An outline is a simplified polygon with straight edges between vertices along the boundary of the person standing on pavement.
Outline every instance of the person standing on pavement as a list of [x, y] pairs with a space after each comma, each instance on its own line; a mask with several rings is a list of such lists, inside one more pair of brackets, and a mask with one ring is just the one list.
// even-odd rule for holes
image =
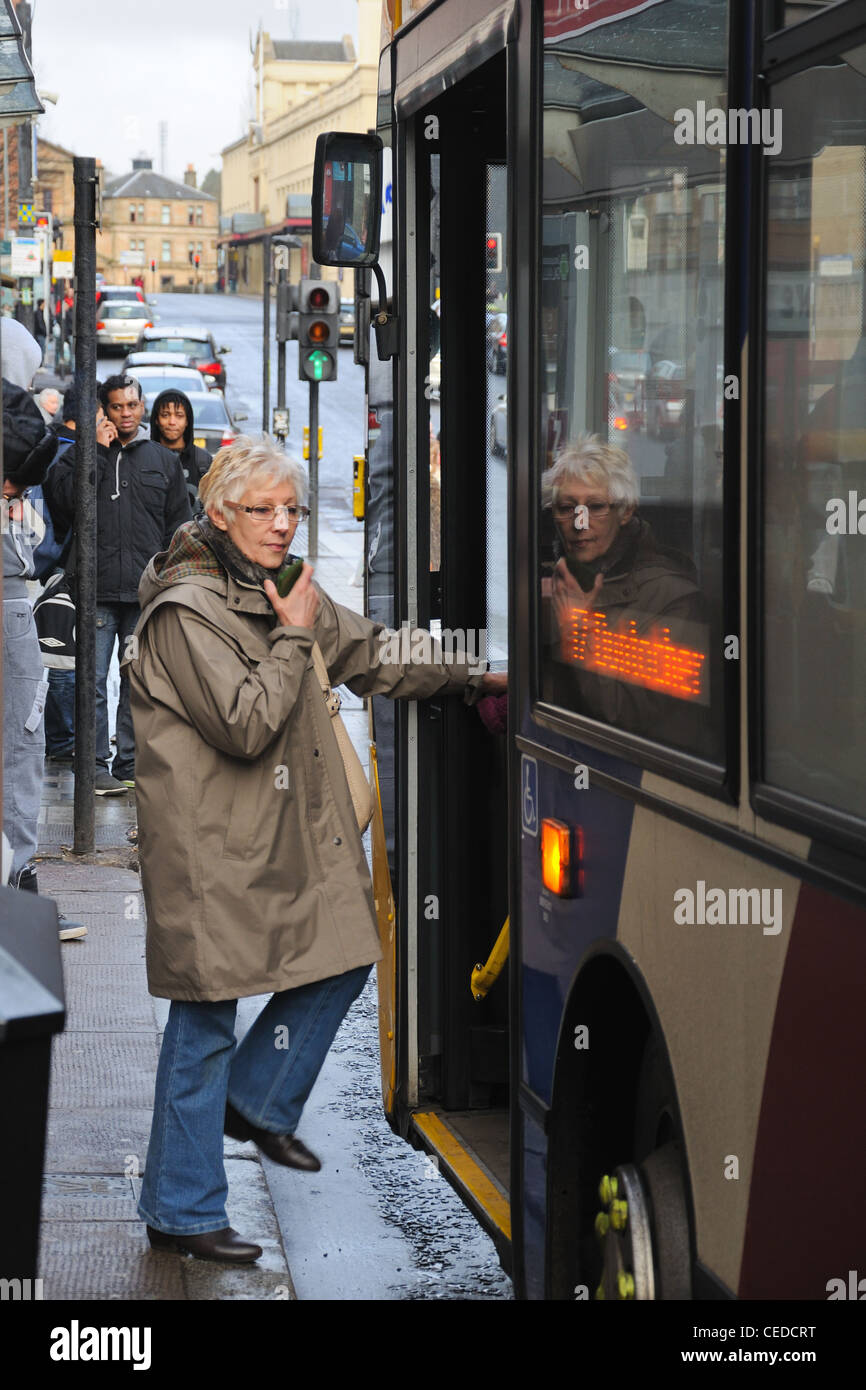
[[47, 340], [47, 329], [44, 310], [45, 310], [45, 299], [39, 299], [34, 313], [34, 337], [40, 349], [42, 356], [41, 360], [44, 360], [45, 345]]
[[[42, 794], [44, 747], [43, 716], [47, 687], [33, 613], [25, 586], [33, 574], [32, 526], [28, 524], [22, 496], [25, 490], [40, 483], [55, 452], [55, 442], [28, 392], [3, 379], [3, 475], [0, 526], [2, 532], [3, 600], [2, 666], [3, 670], [3, 832], [12, 850], [9, 886], [20, 890], [37, 891], [34, 857], [38, 843], [38, 820]], [[60, 935], [63, 940], [84, 937], [87, 928], [61, 918]]]
[[[362, 694], [415, 699], [452, 692], [473, 700], [506, 680], [465, 663], [392, 661], [387, 629], [336, 603], [314, 583], [309, 565], [283, 599], [273, 583], [305, 514], [306, 474], [273, 440], [241, 436], [218, 452], [199, 489], [206, 513], [178, 529], [168, 550], [148, 563], [140, 587], [141, 615], [128, 664], [137, 752], [136, 794], [142, 879], [147, 919], [147, 965], [150, 994], [172, 1000], [157, 1069], [153, 1121], [138, 1209], [153, 1247], [238, 1264], [254, 1262], [263, 1252], [227, 1224], [223, 1135], [254, 1142], [273, 1162], [314, 1172], [322, 1165], [295, 1134], [299, 1118], [342, 1020], [381, 953], [369, 870], [331, 712], [313, 662], [317, 642], [332, 683]], [[267, 993], [272, 996], [238, 1047], [234, 1030], [237, 998]]]
[[190, 400], [183, 391], [168, 388], [155, 399], [151, 412], [150, 427], [151, 438], [176, 453], [185, 476], [193, 514], [202, 510], [198, 494], [199, 482], [211, 466], [212, 456], [206, 449], [194, 443], [194, 414]]
[[[127, 677], [122, 674], [116, 724], [116, 754], [109, 772], [110, 755], [107, 682], [116, 642], [122, 660], [138, 619], [138, 583], [151, 556], [167, 548], [177, 527], [191, 518], [186, 482], [176, 455], [151, 439], [141, 423], [144, 411], [141, 384], [130, 376], [116, 375], [107, 378], [98, 395], [108, 421], [97, 444], [96, 756], [96, 795], [120, 795], [135, 784], [135, 750]], [[70, 525], [74, 524], [75, 494], [75, 448], [57, 462], [46, 479], [46, 494], [51, 512]]]

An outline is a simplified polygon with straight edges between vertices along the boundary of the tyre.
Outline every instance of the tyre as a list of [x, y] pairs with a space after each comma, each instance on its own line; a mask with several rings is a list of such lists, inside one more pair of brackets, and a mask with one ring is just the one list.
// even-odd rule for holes
[[596, 1232], [602, 1243], [603, 1269], [596, 1297], [623, 1301], [636, 1300], [674, 1301], [691, 1299], [691, 1258], [692, 1244], [689, 1215], [687, 1165], [680, 1138], [675, 1088], [666, 1057], [658, 1041], [651, 1036], [642, 1056], [636, 1101], [634, 1135], [630, 1160], [619, 1165], [613, 1174], [599, 1176], [599, 1196], [601, 1208], [596, 1218]]

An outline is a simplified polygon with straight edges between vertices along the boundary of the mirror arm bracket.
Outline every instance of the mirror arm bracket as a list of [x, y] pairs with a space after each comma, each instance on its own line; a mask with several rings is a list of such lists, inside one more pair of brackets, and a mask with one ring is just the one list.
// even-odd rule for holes
[[398, 353], [398, 317], [387, 312], [387, 290], [383, 273], [377, 261], [372, 267], [377, 282], [379, 302], [377, 311], [373, 318], [373, 326], [375, 330], [378, 356], [381, 361], [391, 360]]

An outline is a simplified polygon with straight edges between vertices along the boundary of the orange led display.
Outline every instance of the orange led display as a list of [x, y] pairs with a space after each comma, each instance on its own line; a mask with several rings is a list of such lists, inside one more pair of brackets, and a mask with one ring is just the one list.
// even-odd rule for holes
[[626, 629], [615, 631], [608, 628], [605, 613], [595, 610], [573, 609], [563, 645], [563, 653], [566, 658], [598, 673], [668, 694], [681, 699], [700, 699], [702, 692], [702, 670], [706, 658], [704, 653], [672, 643], [669, 627], [664, 627], [647, 636], [639, 636], [635, 619], [630, 620]]
[[582, 890], [583, 873], [581, 865], [582, 837], [580, 829], [575, 837], [571, 827], [555, 819], [545, 817], [541, 822], [541, 832], [540, 843], [543, 885], [550, 891], [560, 896], [574, 896]]

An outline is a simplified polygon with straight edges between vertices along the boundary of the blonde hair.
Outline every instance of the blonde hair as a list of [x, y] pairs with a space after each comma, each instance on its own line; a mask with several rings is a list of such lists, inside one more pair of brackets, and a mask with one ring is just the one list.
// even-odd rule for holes
[[276, 444], [270, 436], [263, 434], [258, 436], [240, 435], [216, 453], [209, 469], [200, 480], [198, 490], [199, 496], [206, 510], [214, 509], [225, 513], [225, 520], [231, 525], [236, 515], [231, 508], [225, 510], [223, 503], [238, 502], [250, 488], [288, 483], [293, 487], [298, 505], [305, 501], [307, 489], [307, 475], [299, 463]]
[[638, 482], [631, 463], [626, 453], [616, 445], [603, 442], [598, 435], [585, 433], [563, 448], [557, 455], [551, 467], [542, 474], [541, 483], [542, 507], [553, 506], [566, 479], [571, 478], [588, 483], [597, 483], [606, 489], [610, 502], [626, 508], [636, 508], [639, 500]]

